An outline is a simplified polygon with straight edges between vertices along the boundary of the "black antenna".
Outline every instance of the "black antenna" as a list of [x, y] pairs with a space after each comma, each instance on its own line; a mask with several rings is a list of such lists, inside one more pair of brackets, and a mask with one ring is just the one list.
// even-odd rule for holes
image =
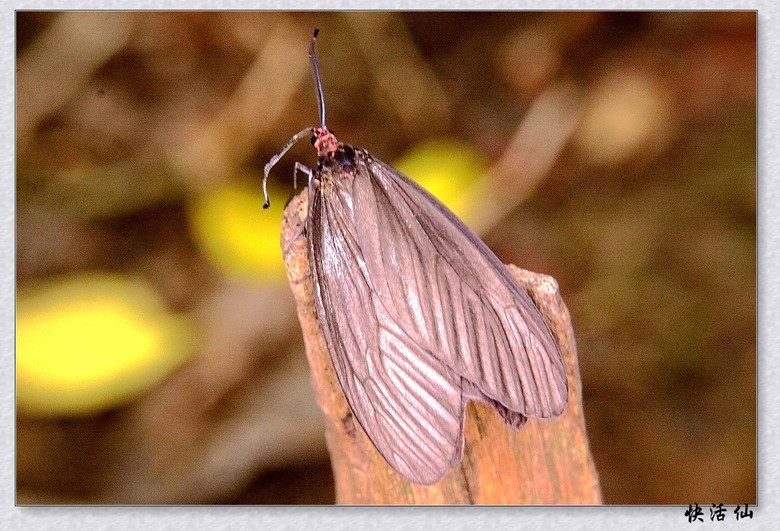
[[315, 44], [319, 31], [319, 30], [315, 28], [312, 38], [309, 51], [309, 56], [311, 61], [312, 71], [318, 101], [321, 126], [325, 129], [325, 108], [323, 92], [319, 70], [318, 62], [315, 50]]

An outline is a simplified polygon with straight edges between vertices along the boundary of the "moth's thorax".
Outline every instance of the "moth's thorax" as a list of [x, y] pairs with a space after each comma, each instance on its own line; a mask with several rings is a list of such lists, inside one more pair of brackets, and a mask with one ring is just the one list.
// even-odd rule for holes
[[348, 180], [352, 178], [358, 170], [360, 155], [361, 151], [356, 149], [349, 145], [338, 142], [335, 149], [319, 157], [317, 170], [318, 176], [321, 180]]
[[323, 179], [334, 178], [338, 176], [349, 177], [355, 172], [357, 167], [358, 151], [351, 146], [338, 141], [332, 132], [324, 127], [319, 127], [314, 129], [314, 135], [311, 142], [317, 151], [318, 157], [318, 178]]

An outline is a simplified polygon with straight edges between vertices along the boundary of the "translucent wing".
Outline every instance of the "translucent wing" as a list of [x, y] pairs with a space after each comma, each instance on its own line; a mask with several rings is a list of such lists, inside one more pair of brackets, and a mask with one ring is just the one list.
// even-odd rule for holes
[[352, 411], [374, 444], [394, 469], [415, 483], [429, 484], [439, 479], [461, 457], [464, 409], [467, 397], [491, 403], [511, 426], [519, 428], [526, 416], [553, 417], [565, 409], [567, 394], [565, 371], [558, 349], [538, 310], [491, 251], [436, 199], [390, 167], [358, 149], [346, 172], [325, 170], [319, 173], [321, 188], [312, 190], [307, 225], [318, 315], [334, 367]]
[[512, 411], [528, 416], [547, 418], [559, 415], [566, 407], [568, 396], [565, 368], [557, 345], [537, 308], [492, 251], [453, 214], [429, 193], [385, 163], [367, 156], [371, 185], [356, 181], [355, 188], [365, 188], [366, 192], [355, 191], [355, 210], [380, 222], [362, 229], [359, 244], [369, 271], [394, 270], [393, 264], [399, 264], [399, 274], [376, 278], [374, 288], [383, 304], [397, 309], [396, 318], [436, 355], [439, 360], [476, 386], [483, 393]]
[[380, 305], [373, 292], [357, 240], [349, 197], [340, 193], [329, 193], [326, 200], [317, 192], [310, 194], [309, 233], [312, 268], [318, 316], [337, 376], [353, 413], [377, 449], [394, 469], [412, 482], [430, 484], [441, 478], [461, 454], [464, 399], [461, 392], [461, 378], [422, 345], [415, 342], [392, 316], [393, 310]]

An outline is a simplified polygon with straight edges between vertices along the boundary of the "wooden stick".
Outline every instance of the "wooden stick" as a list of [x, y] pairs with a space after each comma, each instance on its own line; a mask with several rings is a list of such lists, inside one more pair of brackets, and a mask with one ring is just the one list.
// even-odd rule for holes
[[508, 266], [515, 277], [527, 290], [547, 321], [560, 347], [567, 370], [569, 389], [569, 403], [563, 415], [553, 420], [528, 419], [526, 425], [517, 432], [507, 428], [498, 413], [485, 404], [472, 402], [467, 409], [465, 455], [461, 465], [453, 467], [440, 481], [430, 486], [413, 485], [391, 469], [374, 447], [350, 411], [335, 374], [316, 315], [308, 256], [308, 244], [304, 230], [308, 203], [306, 189], [286, 206], [282, 232], [282, 245], [289, 281], [295, 297], [317, 401], [326, 417], [326, 436], [336, 483], [336, 501], [341, 504], [601, 504], [599, 480], [588, 448], [581, 398], [581, 386], [574, 335], [568, 311], [559, 294], [557, 284], [551, 277]]

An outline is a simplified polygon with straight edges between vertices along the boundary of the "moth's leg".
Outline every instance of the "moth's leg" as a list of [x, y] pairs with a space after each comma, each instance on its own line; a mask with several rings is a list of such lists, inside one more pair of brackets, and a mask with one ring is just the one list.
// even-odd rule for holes
[[299, 162], [295, 162], [294, 179], [294, 189], [297, 189], [297, 175], [299, 171], [307, 175], [308, 177], [308, 182], [310, 182], [313, 177], [313, 171]]
[[314, 128], [307, 128], [297, 134], [283, 147], [281, 151], [274, 156], [264, 167], [264, 175], [262, 184], [265, 202], [262, 208], [267, 209], [270, 205], [270, 200], [267, 191], [267, 182], [270, 171], [273, 167], [295, 143], [307, 135], [314, 133]]

